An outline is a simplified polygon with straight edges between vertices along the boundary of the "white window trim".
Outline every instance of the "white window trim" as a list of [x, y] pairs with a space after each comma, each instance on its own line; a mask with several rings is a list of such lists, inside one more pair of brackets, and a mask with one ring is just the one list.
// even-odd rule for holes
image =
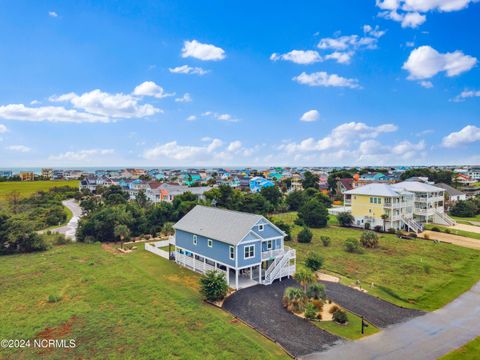
[[235, 258], [235, 250], [234, 246], [229, 246], [229, 256], [230, 260], [234, 260]]
[[264, 224], [258, 224], [258, 231], [260, 232], [264, 231]]
[[197, 245], [197, 235], [193, 235], [193, 245]]
[[214, 247], [213, 246], [213, 240], [212, 239], [208, 239], [207, 242], [207, 246], [210, 248]]
[[[248, 245], [244, 247], [244, 258], [245, 260], [250, 259], [255, 257], [255, 245]], [[248, 248], [253, 248], [252, 256], [248, 256], [248, 258], [246, 255], [247, 249], [250, 249]], [[250, 253], [250, 251], [247, 252]]]
[[273, 248], [273, 240], [267, 240], [266, 242], [267, 244], [266, 249], [268, 250], [272, 250]]

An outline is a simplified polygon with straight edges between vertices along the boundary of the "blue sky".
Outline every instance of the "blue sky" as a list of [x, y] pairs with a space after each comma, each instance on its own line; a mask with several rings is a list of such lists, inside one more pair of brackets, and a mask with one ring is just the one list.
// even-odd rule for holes
[[23, 166], [64, 166], [315, 165], [480, 164], [480, 41], [480, 2], [467, 0], [299, 1], [244, 1], [240, 2], [202, 1], [24, 1], [0, 2], [0, 167]]

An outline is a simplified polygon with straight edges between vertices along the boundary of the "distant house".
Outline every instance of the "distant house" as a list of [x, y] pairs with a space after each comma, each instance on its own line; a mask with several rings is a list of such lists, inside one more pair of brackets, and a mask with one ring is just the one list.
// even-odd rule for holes
[[217, 270], [224, 273], [227, 281], [231, 287], [237, 289], [258, 284], [271, 284], [274, 280], [292, 276], [295, 272], [296, 266], [296, 251], [283, 245], [286, 234], [263, 216], [197, 205], [173, 226], [175, 230], [175, 260], [178, 264], [198, 272], [204, 273], [210, 270]]
[[336, 190], [337, 194], [342, 194], [342, 195], [346, 192], [353, 189], [354, 187], [354, 179], [352, 178], [341, 178], [343, 179], [338, 179], [336, 182]]
[[291, 181], [291, 185], [289, 191], [301, 191], [303, 190], [302, 179], [301, 175], [297, 173], [296, 173], [292, 175]]
[[250, 191], [253, 193], [260, 192], [262, 188], [272, 187], [275, 186], [274, 182], [273, 182], [262, 177], [254, 177], [250, 179], [249, 184]]
[[9, 170], [0, 170], [0, 177], [7, 178], [9, 178], [13, 176], [13, 172]]
[[22, 182], [23, 181], [33, 181], [35, 178], [35, 174], [32, 172], [21, 172], [20, 171], [19, 176]]
[[207, 191], [212, 189], [212, 187], [190, 187], [182, 185], [175, 184], [154, 182], [150, 182], [146, 190], [146, 195], [149, 200], [155, 203], [164, 201], [167, 202], [173, 202], [176, 196], [181, 195], [187, 192], [191, 192], [192, 193], [201, 199], [204, 199], [204, 193]]
[[439, 187], [445, 190], [445, 194], [446, 202], [448, 206], [449, 207], [453, 205], [457, 202], [461, 200], [466, 200], [467, 197], [466, 194], [458, 190], [447, 184], [441, 183], [435, 184], [436, 187]]
[[476, 182], [468, 175], [463, 173], [458, 173], [460, 174], [454, 174], [454, 181], [461, 184], [465, 185], [469, 185]]
[[53, 169], [49, 168], [43, 168], [41, 171], [41, 177], [45, 180], [49, 180], [53, 178]]
[[472, 168], [468, 170], [468, 176], [473, 180], [477, 182], [480, 182], [480, 168], [476, 167], [477, 168]]
[[110, 186], [115, 185], [115, 182], [111, 179], [105, 176], [101, 176], [99, 177], [92, 175], [90, 175], [80, 181], [80, 183], [79, 187], [80, 191], [84, 189], [92, 192], [96, 192], [97, 187], [100, 186]]

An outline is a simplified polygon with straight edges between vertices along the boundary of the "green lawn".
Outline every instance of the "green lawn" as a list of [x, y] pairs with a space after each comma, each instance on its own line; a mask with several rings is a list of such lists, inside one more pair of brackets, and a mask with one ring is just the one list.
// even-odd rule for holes
[[480, 336], [465, 345], [461, 347], [442, 357], [441, 360], [476, 360], [479, 358], [480, 350]]
[[329, 332], [336, 335], [349, 339], [353, 340], [361, 338], [361, 337], [371, 335], [378, 332], [379, 330], [371, 324], [365, 328], [365, 334], [361, 335], [361, 318], [358, 316], [348, 311], [347, 310], [348, 321], [348, 325], [341, 325], [333, 321], [312, 321], [316, 326]]
[[[358, 280], [369, 293], [401, 306], [421, 309], [430, 311], [443, 306], [473, 286], [480, 278], [480, 251], [464, 248], [449, 244], [420, 240], [402, 240], [391, 234], [380, 234], [380, 247], [376, 249], [367, 249], [361, 254], [355, 254], [347, 253], [344, 249], [344, 240], [350, 237], [359, 239], [362, 230], [351, 228], [343, 228], [335, 226], [331, 226], [322, 229], [312, 229], [314, 236], [311, 244], [300, 244], [294, 241], [287, 244], [297, 250], [298, 265], [302, 263], [306, 255], [310, 251], [319, 253], [325, 258], [324, 270], [339, 276], [344, 284], [350, 284]], [[290, 223], [295, 218], [295, 214], [289, 213], [274, 216]], [[330, 247], [324, 247], [319, 239], [322, 235], [331, 237], [331, 243]], [[293, 229], [294, 239], [300, 228], [296, 225]]]
[[470, 221], [479, 222], [480, 222], [480, 214], [479, 214], [474, 217], [460, 217], [452, 216], [450, 217], [460, 223], [469, 224], [470, 224]]
[[11, 182], [0, 182], [0, 202], [5, 201], [9, 193], [16, 191], [19, 192], [22, 197], [28, 197], [39, 191], [47, 191], [51, 188], [56, 187], [69, 186], [78, 188], [79, 184], [79, 180], [56, 180], [54, 181], [27, 181], [23, 182], [19, 181]]
[[430, 230], [435, 227], [439, 229], [441, 232], [445, 232], [446, 229], [448, 229], [449, 233], [455, 235], [472, 238], [472, 239], [476, 239], [480, 240], [480, 233], [471, 232], [457, 229], [454, 229], [439, 225], [435, 225], [427, 224], [426, 226], [425, 224], [425, 229]]
[[[198, 289], [198, 275], [158, 256], [139, 249], [128, 255], [112, 254], [96, 244], [72, 244], [58, 247], [42, 253], [5, 256], [1, 258], [0, 289], [0, 339], [32, 339], [48, 332], [53, 338], [76, 339], [77, 347], [71, 351], [58, 349], [40, 352], [26, 349], [1, 354], [23, 359], [50, 358], [80, 358], [85, 359], [104, 358], [115, 359], [136, 358], [169, 359], [279, 359], [288, 357], [279, 347], [223, 311], [202, 302]], [[49, 295], [61, 296], [60, 302], [48, 302]]]

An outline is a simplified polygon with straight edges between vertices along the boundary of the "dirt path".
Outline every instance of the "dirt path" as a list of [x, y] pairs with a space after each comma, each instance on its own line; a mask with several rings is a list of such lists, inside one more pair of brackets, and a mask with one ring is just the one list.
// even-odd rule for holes
[[419, 233], [419, 237], [423, 237], [427, 234], [430, 240], [436, 240], [468, 248], [480, 250], [480, 240], [470, 238], [456, 235], [437, 232], [427, 230], [420, 234]]
[[476, 226], [463, 224], [457, 224], [448, 228], [453, 229], [465, 231], [469, 232], [480, 233], [480, 226]]

